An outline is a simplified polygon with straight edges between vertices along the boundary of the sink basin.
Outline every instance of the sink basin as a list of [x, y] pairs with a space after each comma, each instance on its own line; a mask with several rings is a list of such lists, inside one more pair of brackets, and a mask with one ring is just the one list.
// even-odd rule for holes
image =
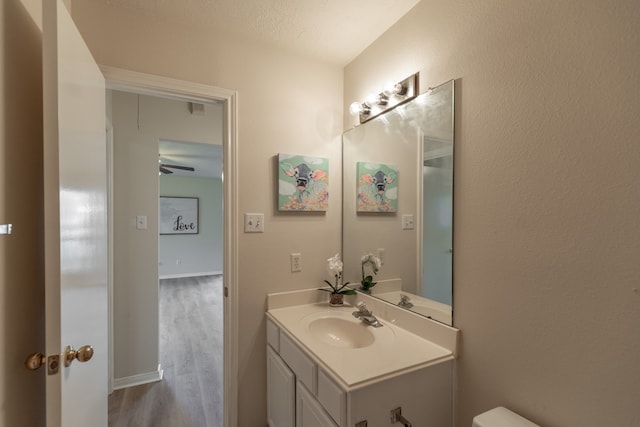
[[375, 337], [370, 327], [360, 322], [355, 322], [338, 317], [323, 317], [311, 321], [308, 325], [308, 329], [312, 337], [326, 344], [341, 348], [362, 348], [372, 345], [375, 341]]

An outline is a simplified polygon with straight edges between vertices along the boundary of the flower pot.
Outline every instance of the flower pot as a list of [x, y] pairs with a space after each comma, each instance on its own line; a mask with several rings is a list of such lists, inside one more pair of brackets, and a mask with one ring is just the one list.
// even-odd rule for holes
[[331, 293], [330, 296], [330, 305], [333, 306], [339, 306], [343, 305], [344, 296], [343, 294]]

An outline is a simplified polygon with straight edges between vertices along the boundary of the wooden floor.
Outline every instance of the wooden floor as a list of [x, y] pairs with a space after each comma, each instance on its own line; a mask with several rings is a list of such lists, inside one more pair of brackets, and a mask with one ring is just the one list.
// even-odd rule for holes
[[199, 277], [176, 279], [165, 279], [160, 281], [160, 362], [165, 375], [162, 381], [115, 391], [109, 398], [109, 427], [222, 427], [223, 401], [223, 317], [222, 276], [204, 276]]

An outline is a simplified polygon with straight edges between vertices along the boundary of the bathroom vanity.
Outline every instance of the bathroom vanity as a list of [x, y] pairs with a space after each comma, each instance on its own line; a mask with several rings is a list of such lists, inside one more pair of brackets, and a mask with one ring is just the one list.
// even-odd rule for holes
[[[363, 295], [347, 297], [343, 307], [331, 307], [326, 301], [327, 293], [309, 290], [268, 295], [267, 316], [267, 380], [268, 422], [270, 427], [374, 427], [391, 426], [392, 411], [400, 411], [400, 416], [415, 426], [452, 426], [452, 404], [453, 364], [456, 354], [459, 331], [453, 328], [407, 311], [380, 300]], [[368, 325], [353, 316], [356, 301], [363, 301], [384, 326], [377, 328]]]

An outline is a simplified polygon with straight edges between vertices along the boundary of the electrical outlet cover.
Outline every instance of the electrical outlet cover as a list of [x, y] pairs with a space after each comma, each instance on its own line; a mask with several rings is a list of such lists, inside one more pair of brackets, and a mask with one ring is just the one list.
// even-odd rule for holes
[[291, 265], [291, 272], [298, 272], [302, 271], [302, 261], [301, 254], [299, 253], [292, 253], [290, 257]]

